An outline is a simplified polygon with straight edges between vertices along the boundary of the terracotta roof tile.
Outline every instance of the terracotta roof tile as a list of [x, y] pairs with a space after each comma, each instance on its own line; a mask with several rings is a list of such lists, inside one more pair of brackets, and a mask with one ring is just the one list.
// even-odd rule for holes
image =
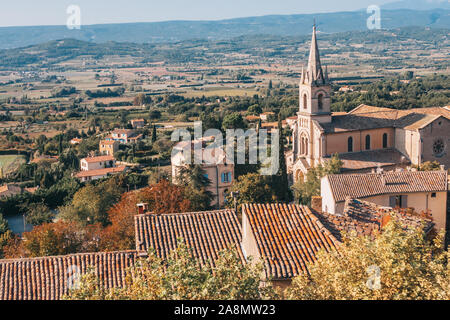
[[433, 229], [434, 224], [431, 220], [417, 216], [415, 216], [390, 208], [384, 208], [373, 203], [357, 199], [347, 198], [345, 205], [344, 211], [342, 215], [337, 215], [325, 213], [320, 213], [314, 212], [326, 228], [332, 232], [335, 237], [341, 241], [342, 232], [350, 234], [354, 233], [358, 236], [370, 236], [381, 229], [383, 217], [387, 214], [394, 214], [394, 217], [406, 228], [417, 228], [423, 226], [426, 233]]
[[272, 204], [244, 204], [243, 211], [247, 217], [257, 244], [260, 255], [264, 258], [266, 267], [266, 273], [269, 278], [278, 279], [292, 278], [303, 272], [307, 272], [307, 263], [316, 261], [315, 254], [322, 249], [330, 251], [336, 248], [337, 241], [334, 237], [311, 212], [309, 208], [300, 205]]
[[358, 198], [363, 198], [377, 195], [386, 194], [425, 192], [434, 192], [447, 191], [448, 187], [447, 180], [447, 171], [418, 171], [414, 172], [408, 171], [400, 172], [388, 172], [380, 174], [349, 174], [331, 175], [327, 176], [335, 202], [345, 201], [347, 197]]
[[105, 168], [93, 170], [83, 171], [78, 172], [75, 176], [78, 178], [87, 177], [101, 176], [110, 174], [114, 174], [123, 172], [127, 169], [126, 168], [125, 166], [120, 166], [116, 167], [110, 168]]
[[113, 161], [116, 159], [113, 156], [109, 155], [104, 155], [106, 156], [103, 156], [89, 157], [81, 159], [84, 160], [89, 163], [104, 162], [109, 161]]
[[81, 275], [86, 273], [90, 267], [94, 268], [96, 274], [103, 283], [106, 288], [113, 288], [122, 286], [124, 283], [124, 277], [127, 268], [133, 266], [138, 254], [134, 251], [124, 251], [122, 252], [98, 253], [77, 254], [62, 256], [22, 259], [0, 260], [0, 300], [58, 300], [65, 294], [67, 294], [70, 283], [69, 279], [78, 269]]
[[164, 259], [168, 257], [169, 253], [177, 247], [177, 242], [178, 238], [182, 238], [187, 246], [193, 250], [193, 254], [203, 264], [217, 260], [219, 251], [235, 246], [238, 250], [239, 254], [242, 260], [243, 256], [240, 245], [242, 240], [241, 229], [234, 210], [221, 210], [217, 211], [213, 211], [190, 213], [166, 214], [159, 215], [151, 214], [135, 215], [136, 245], [138, 251], [147, 251], [151, 248], [155, 250], [157, 255]]

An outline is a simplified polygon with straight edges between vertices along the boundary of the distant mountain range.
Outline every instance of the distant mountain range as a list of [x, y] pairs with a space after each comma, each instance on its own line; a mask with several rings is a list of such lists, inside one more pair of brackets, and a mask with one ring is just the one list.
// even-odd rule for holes
[[450, 10], [450, 0], [403, 0], [389, 3], [382, 6], [383, 9], [391, 10], [398, 9], [425, 10], [440, 9], [445, 9]]
[[[194, 39], [206, 39], [215, 40], [228, 39], [244, 35], [255, 35], [296, 36], [310, 34], [314, 18], [316, 19], [319, 32], [330, 33], [367, 30], [367, 20], [369, 16], [364, 9], [359, 11], [312, 14], [280, 15], [240, 18], [217, 21], [175, 21], [144, 23], [111, 24], [82, 26], [80, 30], [70, 30], [63, 26], [6, 27], [0, 28], [0, 49], [17, 48], [57, 40], [69, 38], [99, 43], [111, 41], [119, 42], [150, 43], [176, 42]], [[390, 4], [385, 6], [381, 13], [381, 28], [388, 29], [412, 26], [439, 28], [450, 28], [450, 8], [448, 8], [448, 1], [439, 8], [428, 10], [420, 10], [420, 8], [430, 8], [423, 5], [424, 0], [408, 0]], [[402, 6], [416, 4], [419, 10], [397, 9]], [[433, 5], [433, 1], [428, 4]]]

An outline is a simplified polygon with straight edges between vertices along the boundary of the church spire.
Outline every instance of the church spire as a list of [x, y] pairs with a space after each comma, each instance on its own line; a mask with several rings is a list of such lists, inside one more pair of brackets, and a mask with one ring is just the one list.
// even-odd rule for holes
[[320, 55], [317, 42], [316, 33], [316, 26], [314, 21], [313, 32], [310, 51], [307, 71], [309, 75], [308, 78], [311, 84], [325, 84], [325, 79], [323, 71], [320, 60]]

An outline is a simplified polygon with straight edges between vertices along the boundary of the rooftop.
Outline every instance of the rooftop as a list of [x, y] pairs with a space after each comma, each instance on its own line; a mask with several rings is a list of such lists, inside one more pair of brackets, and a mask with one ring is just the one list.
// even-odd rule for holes
[[428, 219], [398, 211], [394, 211], [390, 208], [383, 208], [373, 203], [357, 199], [347, 198], [346, 201], [344, 211], [342, 215], [336, 215], [325, 213], [316, 213], [320, 220], [328, 230], [330, 230], [337, 239], [342, 240], [342, 232], [349, 234], [355, 234], [358, 236], [371, 236], [376, 232], [380, 231], [383, 225], [383, 218], [386, 223], [390, 218], [386, 219], [387, 216], [391, 217], [391, 213], [405, 228], [416, 228], [423, 227], [425, 232], [431, 231], [434, 227], [434, 223]]
[[136, 246], [137, 250], [147, 252], [151, 247], [155, 250], [158, 257], [167, 258], [170, 252], [177, 248], [177, 241], [179, 237], [183, 238], [186, 245], [193, 250], [193, 255], [203, 264], [213, 263], [218, 257], [219, 252], [230, 247], [236, 247], [242, 260], [243, 256], [241, 249], [241, 227], [234, 210], [219, 210], [214, 211], [187, 213], [164, 214], [160, 215], [150, 214], [137, 215], [135, 218], [136, 238]]
[[134, 264], [137, 254], [135, 251], [125, 251], [121, 252], [97, 253], [76, 254], [63, 256], [21, 259], [0, 260], [0, 300], [59, 300], [63, 295], [68, 293], [70, 282], [69, 278], [78, 271], [82, 274], [86, 273], [90, 267], [93, 267], [96, 274], [100, 279], [106, 288], [113, 288], [122, 286], [124, 282], [124, 278], [126, 269]]
[[417, 108], [406, 110], [401, 110], [386, 108], [365, 105], [361, 105], [347, 113], [333, 113], [332, 122], [319, 124], [326, 133], [333, 133], [372, 129], [393, 127], [398, 128], [404, 128], [410, 130], [415, 130], [423, 128], [427, 124], [441, 116], [450, 120], [450, 112], [448, 109], [439, 107], [423, 108]]
[[110, 174], [120, 173], [126, 170], [126, 166], [120, 166], [116, 167], [110, 168], [105, 168], [93, 170], [82, 171], [78, 172], [75, 176], [78, 178], [87, 177], [104, 176]]
[[91, 157], [84, 158], [81, 160], [84, 160], [89, 163], [104, 162], [110, 161], [114, 161], [115, 160], [114, 156], [108, 155], [103, 155], [105, 156], [101, 156]]
[[286, 279], [291, 278], [308, 271], [307, 264], [316, 260], [315, 254], [320, 250], [324, 249], [328, 252], [336, 248], [337, 242], [336, 238], [327, 230], [309, 208], [303, 206], [291, 204], [243, 204], [243, 211], [246, 216], [251, 227], [252, 232], [255, 238], [259, 251], [265, 262], [267, 277], [275, 279]]
[[350, 174], [330, 175], [325, 178], [329, 181], [332, 194], [336, 202], [345, 201], [347, 197], [358, 198], [358, 199], [377, 195], [390, 194], [424, 192], [434, 192], [447, 191], [448, 187], [447, 178], [447, 171], [403, 171], [401, 172], [393, 172], [362, 174]]

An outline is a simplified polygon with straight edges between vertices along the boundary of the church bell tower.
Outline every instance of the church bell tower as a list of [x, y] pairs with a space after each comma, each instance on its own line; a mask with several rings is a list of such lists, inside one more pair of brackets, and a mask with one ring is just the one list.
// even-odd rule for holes
[[323, 71], [320, 58], [316, 35], [316, 26], [314, 25], [308, 65], [306, 70], [302, 70], [302, 73], [299, 88], [299, 116], [310, 118], [312, 120], [316, 120], [320, 123], [326, 123], [331, 122], [331, 86], [329, 81], [327, 68]]

